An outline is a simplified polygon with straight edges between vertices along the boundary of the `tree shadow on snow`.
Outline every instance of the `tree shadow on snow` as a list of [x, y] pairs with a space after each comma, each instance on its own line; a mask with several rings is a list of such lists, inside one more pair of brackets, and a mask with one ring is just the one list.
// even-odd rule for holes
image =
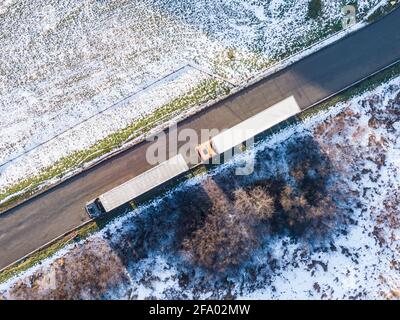
[[265, 242], [281, 236], [287, 236], [311, 246], [316, 243], [320, 245], [328, 242], [331, 236], [349, 212], [346, 208], [348, 200], [335, 183], [340, 173], [336, 172], [328, 157], [319, 147], [318, 143], [310, 136], [291, 139], [275, 149], [266, 149], [257, 153], [255, 159], [255, 172], [249, 176], [236, 176], [234, 165], [216, 173], [199, 183], [179, 187], [169, 195], [163, 197], [155, 206], [151, 206], [125, 223], [124, 229], [119, 234], [116, 241], [111, 235], [110, 244], [130, 271], [134, 269], [147, 259], [151, 260], [158, 256], [173, 257], [187, 274], [188, 270], [202, 270], [207, 274], [221, 278], [237, 273], [251, 258], [253, 252], [265, 246]]

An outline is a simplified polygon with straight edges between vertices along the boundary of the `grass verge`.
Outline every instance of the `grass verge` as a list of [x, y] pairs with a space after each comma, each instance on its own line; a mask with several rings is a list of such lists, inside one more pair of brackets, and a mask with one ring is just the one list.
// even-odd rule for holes
[[229, 87], [219, 81], [213, 79], [211, 80], [206, 80], [201, 83], [187, 95], [178, 98], [172, 101], [158, 109], [153, 113], [146, 117], [138, 120], [122, 130], [114, 133], [101, 140], [90, 148], [76, 152], [59, 160], [51, 166], [43, 170], [40, 174], [23, 180], [7, 188], [4, 192], [0, 193], [0, 201], [4, 200], [0, 205], [0, 213], [30, 197], [40, 190], [49, 188], [49, 186], [42, 188], [44, 183], [52, 179], [60, 179], [68, 173], [81, 167], [85, 164], [122, 146], [126, 143], [149, 131], [157, 125], [174, 117], [184, 110], [199, 104], [209, 101], [229, 92]]
[[69, 233], [44, 248], [37, 251], [31, 255], [20, 261], [3, 270], [0, 274], [0, 283], [4, 282], [16, 275], [32, 267], [41, 261], [47, 258], [52, 256], [61, 249], [67, 245], [85, 238], [91, 234], [99, 229], [96, 222], [91, 222], [86, 225], [75, 231]]

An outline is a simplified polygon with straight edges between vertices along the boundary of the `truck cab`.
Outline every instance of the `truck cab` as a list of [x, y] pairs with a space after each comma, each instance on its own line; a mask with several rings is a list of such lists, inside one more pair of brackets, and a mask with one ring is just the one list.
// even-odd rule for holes
[[88, 213], [89, 217], [93, 219], [98, 217], [102, 215], [105, 211], [98, 197], [95, 199], [90, 201], [86, 204], [85, 208], [87, 213]]
[[200, 157], [203, 162], [209, 161], [212, 158], [217, 155], [212, 145], [212, 141], [210, 140], [207, 141], [201, 144], [196, 147], [196, 150]]

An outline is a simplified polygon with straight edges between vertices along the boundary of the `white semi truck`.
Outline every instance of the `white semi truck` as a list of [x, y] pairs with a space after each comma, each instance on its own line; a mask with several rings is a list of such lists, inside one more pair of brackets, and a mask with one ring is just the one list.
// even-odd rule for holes
[[[104, 213], [109, 212], [139, 197], [164, 184], [189, 170], [188, 165], [182, 155], [179, 154], [122, 184], [101, 195], [97, 198], [87, 203], [86, 209], [90, 217], [96, 218]], [[213, 157], [224, 153], [236, 147], [277, 124], [295, 115], [301, 111], [294, 97], [291, 96], [248, 119], [220, 133], [204, 143], [200, 144], [196, 148], [202, 162], [207, 162]]]

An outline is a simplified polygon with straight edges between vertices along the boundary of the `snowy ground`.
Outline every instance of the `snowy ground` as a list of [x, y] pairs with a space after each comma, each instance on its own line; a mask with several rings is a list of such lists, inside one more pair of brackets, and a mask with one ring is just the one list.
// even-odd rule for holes
[[[338, 299], [400, 298], [400, 218], [400, 76], [372, 91], [310, 118], [303, 123], [290, 127], [263, 141], [249, 154], [242, 155], [205, 176], [190, 180], [167, 195], [112, 222], [104, 229], [86, 240], [65, 248], [54, 257], [0, 286], [0, 298], [161, 298], [211, 298]], [[307, 149], [320, 156], [333, 172], [324, 184], [329, 192], [342, 191], [335, 201], [335, 223], [330, 225], [324, 234], [307, 226], [303, 234], [295, 235], [281, 226], [258, 236], [257, 244], [248, 254], [247, 258], [234, 268], [218, 273], [209, 271], [190, 262], [182, 250], [182, 239], [191, 235], [193, 228], [186, 229], [189, 213], [201, 207], [206, 208], [204, 193], [213, 204], [222, 203], [214, 186], [224, 188], [244, 183], [249, 185], [271, 178], [281, 177], [290, 180], [289, 168], [297, 158], [296, 153]], [[232, 176], [233, 169], [252, 155], [256, 156], [255, 173], [248, 177]]]
[[[39, 0], [34, 2], [26, 0], [7, 0], [0, 3], [0, 115], [0, 191], [22, 179], [34, 175], [63, 157], [92, 145], [109, 134], [150, 113], [172, 99], [187, 94], [210, 75], [192, 69], [179, 72], [174, 72], [189, 62], [193, 62], [214, 73], [237, 82], [257, 73], [261, 68], [327, 35], [331, 27], [340, 21], [341, 7], [349, 1], [323, 1], [323, 16], [316, 20], [307, 19], [307, 0], [295, 1], [267, 0], [226, 0], [217, 2], [185, 0], [111, 0], [107, 1], [89, 0]], [[373, 7], [382, 2], [378, 0], [359, 0], [358, 19], [362, 18]], [[159, 81], [149, 90], [133, 96], [126, 105], [117, 103], [130, 96], [147, 85], [169, 75], [169, 81]], [[105, 114], [96, 114], [115, 105]], [[91, 117], [88, 122], [78, 124]]]

